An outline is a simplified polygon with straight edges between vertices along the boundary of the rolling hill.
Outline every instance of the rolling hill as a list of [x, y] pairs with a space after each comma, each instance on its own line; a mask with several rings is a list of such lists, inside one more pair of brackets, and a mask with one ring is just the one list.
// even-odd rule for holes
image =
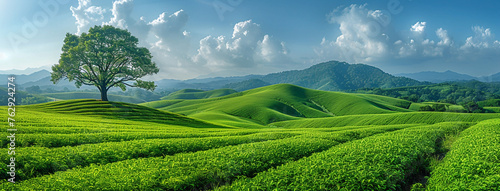
[[172, 93], [167, 96], [161, 98], [162, 100], [183, 99], [203, 99], [210, 98], [219, 97], [227, 95], [234, 93], [236, 93], [236, 91], [231, 89], [220, 89], [207, 91], [195, 89], [184, 89]]
[[[64, 92], [60, 93], [45, 93], [40, 95], [44, 96], [61, 100], [82, 99], [101, 99], [101, 96], [99, 92]], [[138, 103], [142, 103], [146, 102], [145, 100], [134, 97], [129, 96], [117, 95], [109, 94], [108, 97], [109, 100], [119, 102]]]
[[257, 124], [263, 125], [278, 121], [290, 120], [304, 118], [310, 118], [327, 117], [360, 114], [375, 114], [399, 112], [408, 112], [409, 102], [402, 100], [391, 98], [381, 98], [383, 96], [350, 94], [346, 93], [313, 90], [289, 84], [278, 84], [254, 89], [217, 98], [194, 100], [168, 100], [149, 102], [141, 105], [183, 114], [205, 120], [219, 120], [223, 115], [225, 120], [229, 117], [245, 121], [251, 121]]
[[38, 111], [46, 113], [56, 113], [78, 115], [100, 117], [104, 118], [119, 119], [137, 121], [152, 122], [164, 124], [179, 125], [190, 127], [215, 128], [221, 128], [225, 126], [220, 126], [181, 115], [166, 111], [162, 111], [151, 108], [138, 105], [120, 102], [105, 102], [92, 99], [78, 99], [74, 100], [51, 102], [40, 104], [25, 106], [21, 108], [32, 111]]

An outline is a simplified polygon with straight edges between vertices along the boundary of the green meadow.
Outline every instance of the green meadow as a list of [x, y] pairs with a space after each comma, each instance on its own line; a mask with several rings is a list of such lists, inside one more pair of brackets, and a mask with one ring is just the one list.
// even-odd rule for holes
[[[432, 102], [415, 103], [410, 101], [378, 95], [314, 90], [287, 84], [277, 84], [239, 92], [227, 89], [210, 91], [188, 90], [178, 91], [157, 101], [135, 104], [131, 103], [99, 101], [95, 99], [80, 99], [59, 101], [16, 107], [15, 158], [15, 184], [8, 182], [10, 169], [5, 164], [0, 167], [1, 190], [361, 190], [500, 190], [500, 113], [464, 113], [461, 105], [446, 104], [447, 112], [419, 111], [422, 106], [437, 104]], [[10, 132], [3, 132], [0, 160], [7, 164], [13, 155], [9, 155]], [[0, 121], [7, 125], [8, 113], [2, 112]], [[494, 112], [500, 111], [497, 107], [484, 108]], [[2, 105], [1, 110], [7, 111], [7, 107]], [[49, 97], [65, 96], [53, 94]]]

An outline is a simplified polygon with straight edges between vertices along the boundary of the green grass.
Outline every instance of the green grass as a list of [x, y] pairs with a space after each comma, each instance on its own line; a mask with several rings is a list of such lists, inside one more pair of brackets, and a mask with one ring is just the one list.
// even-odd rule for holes
[[172, 93], [166, 96], [161, 98], [163, 100], [184, 99], [202, 99], [219, 97], [231, 94], [236, 93], [236, 91], [231, 89], [220, 89], [207, 91], [192, 89], [184, 89]]
[[263, 172], [252, 178], [241, 178], [232, 184], [218, 189], [219, 190], [343, 190], [402, 190], [409, 178], [418, 173], [422, 167], [425, 157], [435, 152], [436, 141], [449, 133], [462, 130], [468, 126], [458, 123], [445, 123], [428, 126], [420, 126], [377, 135], [343, 144], [322, 152], [316, 153], [309, 157]]
[[433, 124], [443, 122], [477, 122], [488, 119], [499, 118], [500, 114], [482, 114], [460, 113], [425, 112], [412, 112], [408, 113], [377, 114], [343, 116], [332, 118], [303, 119], [278, 122], [269, 125], [273, 127], [292, 128], [323, 128], [344, 126], [353, 125], [383, 125], [406, 124], [416, 124], [420, 123], [425, 124]]
[[500, 119], [493, 119], [484, 121], [462, 132], [458, 140], [453, 143], [451, 151], [446, 156], [443, 160], [432, 173], [429, 181], [428, 190], [500, 190]]
[[[47, 97], [54, 98], [60, 100], [82, 99], [101, 99], [101, 96], [99, 92], [65, 92], [61, 93], [48, 93], [40, 94]], [[145, 100], [129, 96], [126, 96], [109, 94], [107, 98], [111, 101], [119, 102], [138, 103], [142, 103], [146, 102]]]
[[391, 98], [379, 96], [369, 96], [358, 94], [353, 94], [313, 90], [287, 84], [278, 84], [250, 90], [217, 98], [198, 100], [175, 100], [157, 101], [145, 103], [141, 105], [174, 112], [196, 117], [205, 120], [217, 120], [220, 115], [230, 115], [249, 120], [257, 124], [263, 125], [268, 124], [273, 122], [304, 118], [313, 118], [365, 114], [373, 114], [403, 112], [411, 111], [396, 105], [403, 105], [408, 104], [407, 101]]
[[[71, 100], [16, 107], [16, 184], [8, 183], [7, 165], [0, 166], [0, 173], [3, 179], [0, 183], [0, 190], [239, 190], [408, 190], [417, 181], [413, 177], [430, 176], [429, 183], [420, 187], [435, 190], [447, 190], [472, 188], [476, 190], [496, 190], [498, 175], [498, 130], [500, 114], [494, 113], [481, 114], [440, 112], [420, 112], [412, 110], [414, 103], [382, 96], [320, 91], [307, 89], [291, 85], [282, 84], [264, 87], [214, 98], [190, 100], [181, 99], [156, 101], [138, 105], [119, 102], [106, 102], [89, 99]], [[3, 138], [0, 150], [0, 160], [7, 162], [11, 156], [7, 153], [10, 140]], [[8, 113], [4, 112], [0, 114], [0, 123], [7, 124]], [[443, 160], [431, 160], [438, 155], [445, 156]], [[6, 138], [10, 134], [4, 130], [0, 135]], [[7, 107], [1, 105], [0, 110], [6, 111]]]
[[198, 120], [170, 112], [162, 111], [138, 105], [119, 102], [106, 102], [89, 99], [83, 99], [81, 100], [72, 100], [57, 102], [52, 102], [28, 106], [20, 109], [24, 109], [34, 111], [60, 113], [89, 116], [95, 116], [103, 118], [124, 119], [138, 121], [143, 121], [178, 125], [207, 128], [208, 127], [223, 127], [206, 122]]

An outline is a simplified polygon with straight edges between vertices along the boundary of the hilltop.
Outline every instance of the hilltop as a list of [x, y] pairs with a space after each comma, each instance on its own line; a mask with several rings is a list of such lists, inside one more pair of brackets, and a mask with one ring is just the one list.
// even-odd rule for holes
[[215, 125], [207, 122], [166, 111], [162, 111], [155, 109], [134, 104], [119, 102], [107, 102], [90, 99], [76, 99], [78, 100], [59, 101], [33, 105], [24, 106], [21, 108], [33, 111], [40, 111], [46, 113], [75, 114], [76, 115], [91, 116], [105, 118], [130, 120], [137, 121], [152, 122], [164, 124], [177, 125], [190, 127], [213, 128], [221, 128], [222, 126]]
[[208, 99], [194, 100], [168, 100], [149, 102], [141, 105], [183, 114], [205, 120], [218, 120], [230, 118], [261, 124], [267, 124], [272, 122], [304, 118], [310, 118], [327, 117], [360, 114], [376, 114], [412, 111], [408, 109], [411, 103], [408, 101], [374, 95], [367, 95], [322, 91], [309, 89], [289, 84], [277, 84], [236, 93], [221, 97]]

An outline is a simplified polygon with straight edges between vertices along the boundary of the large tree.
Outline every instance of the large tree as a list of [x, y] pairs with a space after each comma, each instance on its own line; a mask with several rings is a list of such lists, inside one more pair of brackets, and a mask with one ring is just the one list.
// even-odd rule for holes
[[123, 30], [112, 26], [96, 26], [90, 29], [88, 33], [83, 33], [79, 36], [72, 34], [66, 34], [59, 63], [52, 67], [51, 80], [54, 84], [63, 78], [67, 78], [70, 81], [75, 81], [75, 85], [79, 88], [83, 85], [90, 85], [95, 86], [100, 90], [102, 101], [108, 101], [107, 94], [108, 90], [113, 87], [119, 87], [125, 92], [126, 86], [154, 90], [156, 86], [153, 81], [144, 81], [140, 79], [145, 76], [160, 72], [155, 63], [151, 61], [152, 56], [147, 48], [142, 47], [138, 47], [138, 39], [130, 34], [127, 30]]

